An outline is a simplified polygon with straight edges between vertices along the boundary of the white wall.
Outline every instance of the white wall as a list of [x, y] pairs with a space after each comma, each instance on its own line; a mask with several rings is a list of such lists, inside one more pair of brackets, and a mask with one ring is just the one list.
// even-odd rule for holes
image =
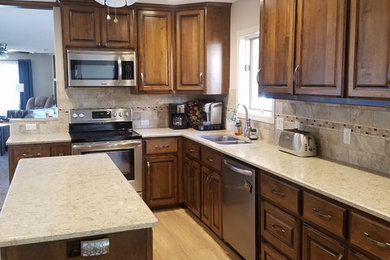
[[34, 96], [49, 96], [53, 95], [53, 63], [52, 59], [53, 55], [51, 54], [28, 54], [10, 53], [8, 60], [30, 59], [32, 63], [32, 72], [34, 92]]

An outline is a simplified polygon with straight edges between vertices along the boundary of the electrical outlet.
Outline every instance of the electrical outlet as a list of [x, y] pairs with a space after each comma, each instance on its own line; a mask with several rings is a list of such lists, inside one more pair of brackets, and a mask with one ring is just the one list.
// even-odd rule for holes
[[303, 130], [301, 128], [301, 124], [297, 119], [294, 124], [294, 128], [298, 129], [299, 130]]
[[26, 124], [25, 127], [26, 125], [26, 130], [29, 131], [36, 130], [37, 129], [37, 125], [35, 124]]
[[344, 133], [343, 140], [344, 144], [350, 144], [351, 138], [351, 129], [349, 128], [344, 128]]
[[141, 126], [149, 126], [149, 120], [141, 120]]
[[281, 117], [277, 117], [276, 120], [276, 129], [278, 130], [282, 130], [283, 132], [284, 128], [284, 119]]

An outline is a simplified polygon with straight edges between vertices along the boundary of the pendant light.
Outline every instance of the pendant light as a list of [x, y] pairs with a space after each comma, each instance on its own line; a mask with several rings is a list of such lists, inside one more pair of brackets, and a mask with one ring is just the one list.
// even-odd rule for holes
[[126, 6], [126, 5], [129, 6], [138, 1], [136, 0], [94, 0], [97, 2], [101, 4], [102, 5], [106, 5], [113, 8], [120, 8]]

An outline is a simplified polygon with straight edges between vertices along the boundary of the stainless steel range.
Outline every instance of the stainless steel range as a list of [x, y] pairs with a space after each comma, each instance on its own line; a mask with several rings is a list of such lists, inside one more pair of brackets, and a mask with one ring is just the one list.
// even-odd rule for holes
[[72, 141], [72, 155], [96, 153], [107, 153], [124, 175], [128, 181], [132, 184], [136, 191], [142, 193], [142, 136], [133, 130], [132, 125], [132, 109], [78, 109], [69, 111], [69, 131]]

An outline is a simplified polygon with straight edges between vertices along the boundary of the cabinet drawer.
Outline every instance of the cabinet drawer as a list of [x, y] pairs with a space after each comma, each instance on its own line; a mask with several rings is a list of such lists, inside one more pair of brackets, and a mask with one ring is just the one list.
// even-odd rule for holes
[[194, 158], [199, 160], [200, 158], [200, 144], [197, 143], [187, 139], [184, 142], [184, 150], [185, 154], [186, 154]]
[[368, 218], [362, 216], [356, 213], [351, 212], [350, 217], [350, 223], [349, 232], [350, 242], [355, 245], [365, 250], [382, 259], [390, 259], [390, 226], [386, 226]]
[[303, 214], [304, 218], [329, 231], [341, 237], [345, 237], [344, 230], [344, 226], [346, 214], [346, 209], [345, 209], [334, 204], [312, 195], [304, 192], [303, 197]]
[[20, 159], [27, 158], [50, 157], [50, 144], [46, 145], [42, 145], [40, 144], [38, 145], [23, 145], [13, 146], [12, 153], [12, 160], [15, 165], [17, 164]]
[[276, 250], [266, 243], [265, 242], [261, 242], [261, 260], [289, 260], [281, 254]]
[[169, 153], [173, 153], [177, 152], [178, 148], [177, 147], [177, 138], [158, 138], [154, 139], [148, 139], [144, 140], [145, 144], [145, 154], [156, 154]]
[[279, 181], [271, 177], [262, 174], [261, 177], [260, 183], [261, 195], [266, 198], [270, 200], [291, 211], [299, 214], [299, 189], [293, 187], [289, 185]]
[[283, 253], [288, 256], [292, 259], [300, 259], [300, 221], [296, 219], [292, 216], [264, 201], [262, 201], [261, 206], [261, 231], [263, 238], [269, 242], [272, 245], [276, 247]]
[[207, 165], [215, 169], [220, 171], [221, 169], [222, 156], [217, 152], [211, 149], [204, 147], [202, 147], [202, 150], [201, 161]]

